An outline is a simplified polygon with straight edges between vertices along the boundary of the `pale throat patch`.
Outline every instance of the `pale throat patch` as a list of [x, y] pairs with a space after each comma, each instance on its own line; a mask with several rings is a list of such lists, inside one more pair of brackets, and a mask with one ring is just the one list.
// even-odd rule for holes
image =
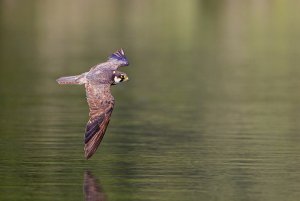
[[120, 83], [122, 79], [116, 76], [114, 78], [114, 82], [116, 83]]

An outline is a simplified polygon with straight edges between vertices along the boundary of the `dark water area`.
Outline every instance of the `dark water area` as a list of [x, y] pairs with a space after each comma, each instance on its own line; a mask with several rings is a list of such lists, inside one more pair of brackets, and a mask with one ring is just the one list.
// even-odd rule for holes
[[[167, 2], [159, 1], [52, 1], [16, 1], [2, 0], [0, 4], [0, 185], [0, 200], [166, 200], [229, 200], [294, 201], [300, 198], [300, 105], [300, 69], [300, 25], [299, 1], [178, 1]], [[129, 75], [130, 81], [114, 86], [112, 90], [116, 103], [109, 127], [99, 149], [90, 160], [85, 160], [83, 152], [83, 137], [88, 115], [84, 86], [60, 86], [54, 80], [63, 75], [75, 75], [89, 70], [91, 66], [104, 61], [112, 52], [123, 47], [131, 65], [121, 69]]]

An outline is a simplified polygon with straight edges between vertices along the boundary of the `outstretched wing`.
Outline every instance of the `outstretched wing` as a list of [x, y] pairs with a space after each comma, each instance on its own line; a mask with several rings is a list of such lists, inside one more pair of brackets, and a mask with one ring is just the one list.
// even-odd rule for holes
[[[113, 98], [109, 98], [107, 95], [106, 97], [104, 92], [101, 92], [90, 86], [86, 86], [87, 92], [87, 99], [89, 106], [90, 112], [89, 114], [90, 118], [86, 126], [85, 137], [84, 142], [85, 140], [85, 145], [84, 149], [85, 153], [85, 157], [88, 159], [89, 158], [94, 154], [102, 140], [104, 136], [107, 126], [108, 126], [113, 109], [114, 105], [114, 101]], [[98, 96], [100, 94], [105, 96], [100, 97]]]
[[110, 56], [108, 61], [118, 61], [119, 65], [118, 67], [124, 66], [128, 66], [129, 64], [128, 60], [127, 59], [123, 50], [121, 49], [117, 51]]
[[[98, 74], [97, 71], [100, 72], [104, 69], [108, 69], [114, 71], [112, 70], [116, 70], [120, 67], [124, 66], [128, 66], [129, 64], [129, 62], [126, 56], [125, 55], [124, 51], [121, 49], [109, 56], [108, 60], [106, 62], [100, 63], [94, 66], [90, 69], [90, 72], [92, 72]], [[91, 73], [89, 73], [88, 77], [89, 76], [91, 76]]]
[[110, 119], [113, 109], [114, 105], [113, 101], [110, 101], [105, 103], [104, 107], [99, 108], [98, 111], [94, 111], [92, 116], [90, 118], [86, 126], [85, 139], [85, 145], [84, 149], [85, 153], [85, 157], [88, 159], [89, 158], [94, 154], [103, 138], [107, 127], [109, 123]]

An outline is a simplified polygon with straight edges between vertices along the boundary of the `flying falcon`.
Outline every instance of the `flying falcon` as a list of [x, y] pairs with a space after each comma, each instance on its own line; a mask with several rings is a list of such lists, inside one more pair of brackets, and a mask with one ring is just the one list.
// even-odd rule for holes
[[89, 107], [89, 121], [87, 122], [85, 134], [84, 139], [85, 145], [84, 150], [86, 159], [89, 159], [96, 151], [105, 133], [107, 127], [109, 123], [110, 119], [114, 106], [114, 98], [111, 94], [110, 89], [111, 85], [115, 85], [128, 80], [128, 76], [124, 73], [117, 70], [120, 67], [130, 65], [122, 49], [121, 49], [116, 52], [112, 54], [106, 62], [98, 64], [93, 67], [87, 72], [83, 73], [79, 75], [73, 76], [62, 77], [56, 80], [60, 84], [70, 84], [85, 85], [87, 100]]

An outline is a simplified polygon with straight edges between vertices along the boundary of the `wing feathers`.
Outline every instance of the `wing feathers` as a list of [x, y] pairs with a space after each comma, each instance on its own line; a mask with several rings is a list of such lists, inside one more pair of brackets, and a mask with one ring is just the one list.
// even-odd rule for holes
[[104, 114], [103, 114], [97, 118], [97, 119], [90, 122], [90, 121], [87, 123], [85, 137], [85, 143], [87, 143], [93, 136], [95, 134], [99, 131], [101, 122], [103, 122], [104, 118]]
[[114, 102], [110, 102], [104, 111], [100, 109], [97, 115], [92, 116], [87, 124], [86, 128], [85, 137], [85, 149], [84, 147], [85, 152], [85, 156], [87, 159], [91, 157], [94, 154], [102, 140], [104, 136], [105, 132], [110, 120], [110, 117], [112, 113], [114, 104], [112, 103]]

